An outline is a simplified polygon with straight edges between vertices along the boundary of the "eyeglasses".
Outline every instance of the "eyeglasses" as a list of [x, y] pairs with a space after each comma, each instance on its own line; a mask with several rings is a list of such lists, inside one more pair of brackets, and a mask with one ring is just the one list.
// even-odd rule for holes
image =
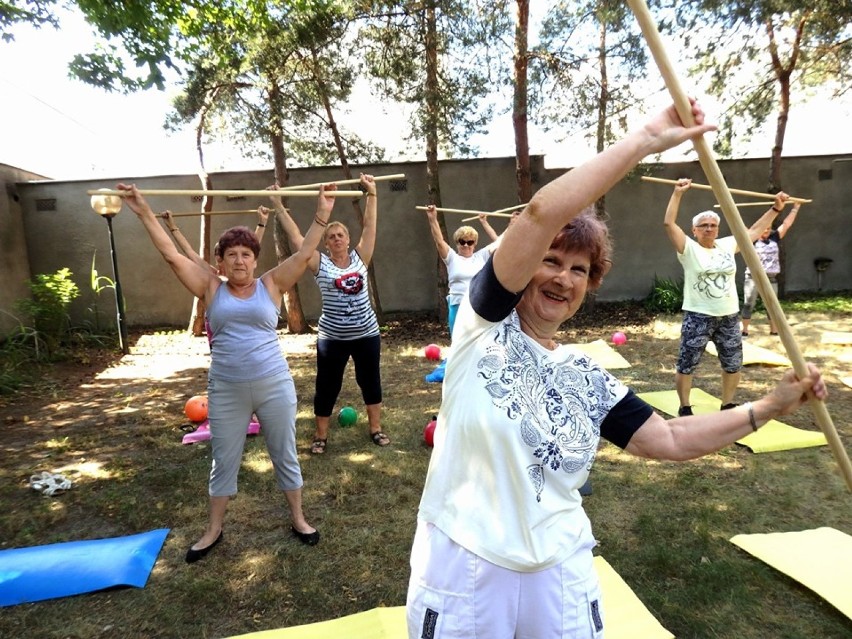
[[476, 242], [476, 240], [469, 240], [459, 239], [457, 244], [464, 246], [474, 246]]
[[717, 229], [719, 225], [715, 224], [712, 224], [706, 223], [704, 224], [700, 224], [696, 226], [696, 228], [708, 230]]

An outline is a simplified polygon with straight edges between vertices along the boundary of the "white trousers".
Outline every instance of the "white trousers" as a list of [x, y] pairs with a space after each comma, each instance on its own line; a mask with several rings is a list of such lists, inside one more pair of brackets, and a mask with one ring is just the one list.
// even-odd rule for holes
[[591, 537], [568, 559], [561, 564], [541, 571], [525, 573], [500, 567], [481, 558], [458, 545], [432, 524], [418, 521], [411, 557], [411, 575], [407, 599], [408, 639], [603, 639], [603, 617], [598, 580], [591, 551], [595, 542]]

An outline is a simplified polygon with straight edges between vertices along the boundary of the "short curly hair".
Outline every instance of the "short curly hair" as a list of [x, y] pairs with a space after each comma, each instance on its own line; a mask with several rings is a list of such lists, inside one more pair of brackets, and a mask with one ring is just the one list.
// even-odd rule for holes
[[553, 239], [549, 249], [557, 249], [565, 251], [588, 251], [590, 260], [589, 288], [593, 290], [599, 288], [612, 265], [612, 258], [613, 246], [607, 225], [595, 213], [593, 207], [588, 207], [569, 223], [562, 228]]
[[453, 235], [453, 240], [455, 244], [461, 239], [473, 239], [476, 243], [478, 240], [478, 232], [473, 227], [465, 225], [460, 227], [455, 231]]
[[239, 226], [228, 229], [222, 233], [215, 247], [215, 256], [223, 260], [226, 250], [235, 246], [243, 246], [249, 248], [257, 259], [260, 252], [260, 244], [255, 234], [247, 227], [243, 226]]

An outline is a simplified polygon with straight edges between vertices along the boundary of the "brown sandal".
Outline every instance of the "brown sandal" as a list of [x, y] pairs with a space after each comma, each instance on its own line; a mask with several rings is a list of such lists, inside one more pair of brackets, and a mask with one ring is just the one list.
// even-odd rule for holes
[[311, 454], [324, 454], [326, 450], [327, 444], [327, 438], [324, 439], [320, 438], [315, 438], [312, 443], [310, 450]]

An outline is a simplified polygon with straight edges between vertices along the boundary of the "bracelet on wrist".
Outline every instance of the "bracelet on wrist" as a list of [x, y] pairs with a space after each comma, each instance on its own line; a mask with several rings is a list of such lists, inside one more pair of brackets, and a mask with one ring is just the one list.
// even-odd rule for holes
[[262, 228], [266, 226], [264, 223], [258, 223], [257, 226]]
[[746, 402], [745, 407], [747, 408], [749, 423], [753, 431], [755, 432], [759, 429], [755, 418], [753, 406], [751, 402]]
[[171, 233], [174, 233], [179, 231], [181, 230], [177, 227], [173, 228], [171, 228], [169, 229]]
[[368, 197], [377, 197], [377, 194], [372, 192], [367, 192], [366, 195]]
[[316, 223], [322, 227], [326, 227], [328, 223], [327, 222], [322, 220], [317, 216], [315, 216], [314, 221]]
[[783, 211], [783, 207], [782, 209], [779, 209], [774, 206], [771, 209], [777, 213], [781, 213]]

